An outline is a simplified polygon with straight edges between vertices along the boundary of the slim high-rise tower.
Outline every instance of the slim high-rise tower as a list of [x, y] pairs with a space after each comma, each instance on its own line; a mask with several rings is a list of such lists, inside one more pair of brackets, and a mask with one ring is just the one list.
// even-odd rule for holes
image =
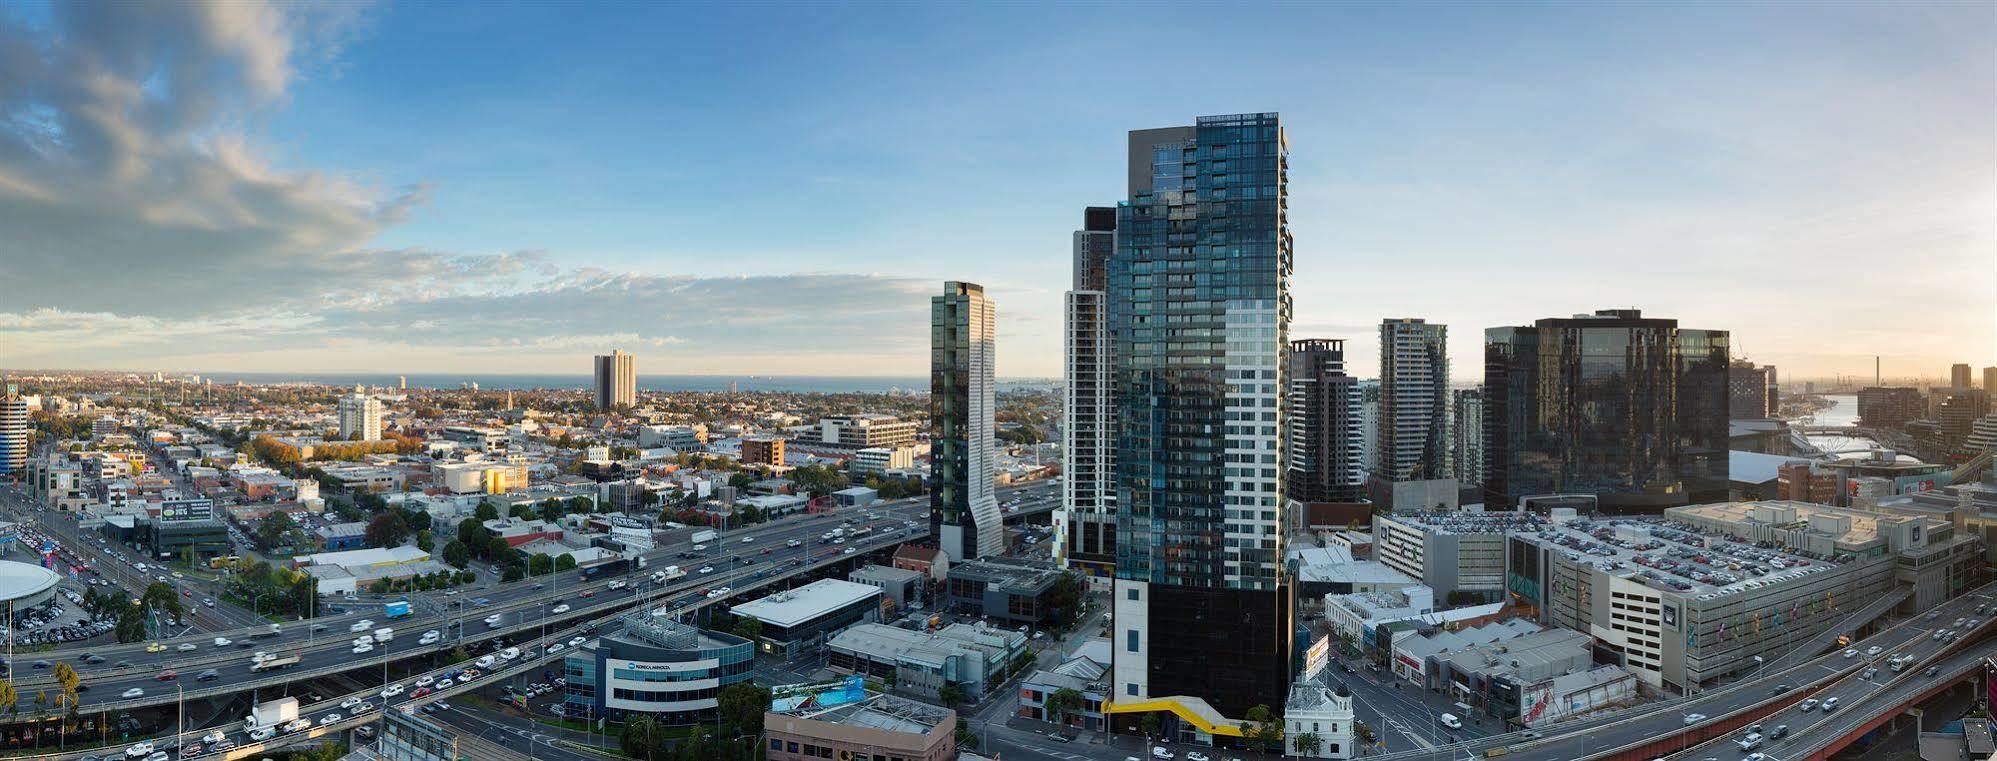
[[993, 476], [995, 391], [994, 387], [995, 309], [979, 284], [946, 281], [942, 295], [932, 297], [931, 419], [934, 430], [932, 449], [931, 528], [953, 562], [1002, 554], [1004, 548], [1002, 518], [994, 493]]
[[1997, 398], [1997, 367], [1987, 367], [1982, 369], [1983, 381], [1983, 389], [1988, 397]]
[[1378, 418], [1377, 458], [1372, 471], [1375, 479], [1383, 483], [1432, 480], [1449, 477], [1449, 448], [1446, 423], [1450, 402], [1448, 386], [1449, 375], [1446, 348], [1446, 326], [1414, 318], [1384, 319], [1380, 328], [1380, 410]]
[[[1282, 567], [1285, 357], [1291, 311], [1292, 240], [1287, 223], [1287, 144], [1277, 113], [1200, 117], [1193, 126], [1133, 131], [1128, 136], [1128, 200], [1120, 207], [1107, 281], [1116, 435], [1115, 471], [1117, 520], [1111, 701], [1203, 702], [1235, 723], [1252, 705], [1280, 705], [1286, 697], [1291, 665], [1291, 590]], [[1136, 731], [1138, 717], [1122, 712], [1113, 720], [1118, 731]]]
[[597, 355], [594, 360], [594, 375], [596, 402], [599, 409], [608, 410], [617, 406], [629, 406], [635, 404], [635, 357], [614, 348], [612, 355]]
[[1052, 522], [1056, 531], [1055, 558], [1063, 567], [1107, 577], [1114, 563], [1114, 495], [1111, 471], [1113, 460], [1111, 373], [1112, 365], [1105, 311], [1107, 266], [1114, 249], [1115, 207], [1087, 207], [1084, 216], [1084, 227], [1073, 235], [1074, 271], [1072, 289], [1065, 294], [1066, 335], [1063, 446], [1063, 501]]
[[26, 401], [18, 392], [18, 387], [11, 383], [6, 386], [5, 395], [0, 395], [0, 477], [21, 478], [25, 470], [29, 451], [29, 412]]
[[1969, 389], [1974, 388], [1971, 372], [1971, 366], [1966, 363], [1956, 363], [1951, 366], [1951, 380], [1950, 389]]
[[1365, 500], [1364, 474], [1358, 457], [1362, 442], [1360, 401], [1357, 380], [1344, 372], [1344, 340], [1335, 339], [1305, 339], [1291, 342], [1288, 360], [1288, 455], [1284, 486], [1286, 497], [1295, 503], [1351, 503]]
[[1452, 473], [1462, 489], [1480, 489], [1484, 480], [1484, 441], [1483, 436], [1484, 396], [1481, 388], [1453, 390], [1451, 426]]

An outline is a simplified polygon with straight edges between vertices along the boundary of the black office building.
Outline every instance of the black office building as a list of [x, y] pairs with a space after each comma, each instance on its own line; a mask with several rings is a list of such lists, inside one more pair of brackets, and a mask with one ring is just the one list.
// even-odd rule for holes
[[1485, 334], [1485, 501], [1488, 509], [1515, 508], [1523, 497], [1550, 494], [1594, 494], [1605, 513], [1649, 514], [1674, 506], [1727, 499], [1728, 386], [1728, 332], [1679, 328], [1675, 320], [1643, 317], [1638, 310], [1602, 310], [1590, 315], [1539, 320], [1532, 326], [1490, 328]]
[[1343, 367], [1344, 341], [1336, 339], [1306, 339], [1292, 342], [1288, 362], [1289, 450], [1285, 486], [1286, 498], [1299, 503], [1345, 503], [1365, 501], [1365, 486], [1359, 451], [1363, 434], [1359, 425], [1360, 403], [1356, 379], [1346, 374]]

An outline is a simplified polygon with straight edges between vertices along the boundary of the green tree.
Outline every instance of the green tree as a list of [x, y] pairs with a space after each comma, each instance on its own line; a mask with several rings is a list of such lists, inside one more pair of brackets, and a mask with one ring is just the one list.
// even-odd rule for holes
[[762, 623], [758, 619], [745, 616], [738, 620], [732, 630], [734, 634], [748, 640], [754, 641], [759, 639], [762, 629]]
[[1318, 753], [1322, 746], [1322, 738], [1317, 734], [1310, 732], [1301, 732], [1293, 738], [1292, 745], [1299, 755], [1314, 756]]
[[531, 575], [546, 575], [553, 567], [553, 560], [549, 555], [542, 553], [536, 553], [529, 558], [527, 572]]
[[8, 713], [12, 714], [16, 712], [19, 695], [11, 680], [0, 680], [0, 708], [4, 708]]
[[465, 549], [465, 543], [456, 539], [452, 539], [443, 546], [443, 562], [460, 567], [471, 564], [471, 549]]
[[267, 550], [280, 545], [286, 535], [299, 528], [297, 522], [287, 513], [277, 510], [259, 521], [254, 533], [259, 548]]
[[475, 510], [475, 519], [478, 525], [486, 521], [495, 519], [499, 517], [498, 507], [490, 502], [481, 502]]
[[405, 519], [400, 512], [390, 511], [377, 514], [366, 527], [364, 537], [369, 547], [386, 548], [400, 546], [410, 533], [410, 529]]
[[723, 730], [720, 734], [724, 736], [744, 735], [757, 736], [763, 733], [763, 716], [770, 703], [771, 694], [769, 689], [746, 681], [736, 683], [722, 689], [717, 695], [717, 716]]
[[735, 488], [739, 491], [745, 489], [756, 480], [754, 475], [746, 472], [737, 472], [730, 475], [728, 485]]
[[560, 572], [572, 570], [577, 567], [576, 561], [572, 554], [565, 553], [554, 558], [554, 570]]
[[1148, 739], [1156, 737], [1161, 728], [1161, 722], [1158, 716], [1154, 713], [1145, 713], [1140, 720], [1140, 732]]
[[458, 525], [456, 529], [458, 540], [471, 548], [483, 547], [484, 542], [484, 536], [487, 532], [481, 524], [473, 520], [462, 520]]
[[502, 581], [507, 582], [511, 582], [521, 580], [526, 575], [524, 570], [521, 565], [514, 564], [506, 566], [502, 575]]
[[81, 679], [70, 663], [60, 662], [54, 665], [52, 676], [58, 684], [60, 705], [64, 707], [73, 709], [76, 705]]
[[528, 504], [515, 504], [510, 511], [510, 517], [519, 520], [533, 520], [537, 518], [537, 514], [532, 506]]
[[964, 693], [954, 685], [946, 684], [938, 690], [938, 699], [947, 707], [955, 706], [963, 701], [965, 697]]
[[570, 498], [567, 502], [567, 509], [569, 513], [576, 514], [580, 514], [596, 512], [596, 504], [594, 500], [584, 496], [576, 496]]
[[1282, 732], [1280, 722], [1267, 705], [1258, 704], [1248, 709], [1240, 726], [1243, 732], [1243, 737], [1252, 745], [1265, 752], [1274, 744], [1279, 744]]
[[1071, 688], [1061, 688], [1050, 694], [1043, 703], [1046, 720], [1053, 723], [1060, 724], [1063, 717], [1083, 707], [1084, 699], [1080, 692]]
[[955, 736], [956, 745], [974, 751], [978, 749], [979, 743], [978, 737], [970, 729], [967, 722], [959, 722], [956, 729]]
[[1063, 633], [1073, 626], [1079, 618], [1084, 600], [1084, 587], [1077, 574], [1070, 572], [1057, 577], [1048, 594], [1048, 605], [1053, 610], [1054, 628]]
[[640, 714], [635, 718], [626, 722], [620, 737], [620, 748], [627, 757], [637, 759], [651, 759], [660, 747], [658, 741], [663, 739], [660, 726], [656, 719], [649, 715]]
[[430, 530], [426, 529], [417, 532], [416, 545], [421, 551], [430, 552], [434, 550], [434, 535]]

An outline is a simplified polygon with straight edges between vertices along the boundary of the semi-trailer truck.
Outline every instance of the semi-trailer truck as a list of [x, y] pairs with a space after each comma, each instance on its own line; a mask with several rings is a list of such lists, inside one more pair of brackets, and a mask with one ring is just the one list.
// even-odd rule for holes
[[301, 659], [300, 655], [295, 653], [290, 655], [274, 655], [254, 660], [251, 668], [253, 672], [262, 672], [284, 668], [299, 663]]
[[689, 538], [692, 543], [699, 544], [715, 541], [718, 537], [718, 532], [710, 529], [696, 532]]

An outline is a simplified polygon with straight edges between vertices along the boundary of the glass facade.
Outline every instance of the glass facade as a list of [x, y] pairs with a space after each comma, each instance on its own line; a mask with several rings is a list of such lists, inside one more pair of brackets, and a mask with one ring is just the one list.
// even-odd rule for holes
[[[1107, 314], [1113, 361], [1117, 579], [1149, 585], [1144, 611], [1120, 616], [1119, 626], [1147, 637], [1137, 691], [1156, 696], [1197, 695], [1232, 717], [1256, 703], [1280, 704], [1288, 690], [1288, 586], [1281, 577], [1284, 362], [1292, 308], [1287, 287], [1293, 264], [1287, 217], [1287, 143], [1276, 113], [1202, 117], [1192, 126], [1131, 132], [1130, 198], [1118, 208], [1116, 248], [1107, 268]], [[1139, 679], [1120, 675], [1126, 696]]]
[[695, 629], [682, 625], [656, 621], [647, 630], [608, 635], [564, 659], [565, 715], [573, 717], [607, 717], [614, 720], [631, 711], [649, 714], [667, 726], [684, 726], [714, 721], [720, 689], [751, 679], [755, 652], [753, 642], [729, 634]]
[[1003, 530], [993, 482], [994, 389], [994, 308], [980, 285], [948, 281], [941, 296], [932, 297], [932, 372], [931, 417], [935, 432], [932, 441], [931, 516], [932, 532], [951, 559], [959, 562], [1003, 553]]
[[1299, 503], [1344, 503], [1364, 501], [1365, 493], [1359, 453], [1361, 441], [1359, 426], [1359, 399], [1356, 380], [1343, 371], [1344, 341], [1334, 339], [1309, 339], [1292, 342], [1289, 358], [1289, 441], [1286, 498]]
[[1556, 493], [1596, 495], [1604, 513], [1655, 513], [1667, 507], [1727, 498], [1728, 332], [1679, 328], [1675, 320], [1642, 317], [1637, 310], [1603, 310], [1592, 315], [1540, 320], [1534, 326], [1493, 328], [1486, 332], [1485, 403], [1485, 500], [1491, 509], [1516, 506], [1521, 497]]

